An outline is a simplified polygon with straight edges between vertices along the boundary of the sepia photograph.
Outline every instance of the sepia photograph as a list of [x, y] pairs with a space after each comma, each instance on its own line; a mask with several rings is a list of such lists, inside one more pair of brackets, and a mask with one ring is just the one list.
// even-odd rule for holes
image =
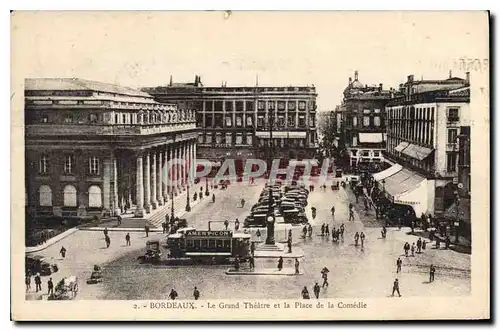
[[297, 320], [490, 319], [489, 74], [489, 13], [485, 11], [441, 12], [229, 11], [96, 12], [18, 11], [11, 12], [12, 120], [11, 270], [13, 320], [166, 320]]

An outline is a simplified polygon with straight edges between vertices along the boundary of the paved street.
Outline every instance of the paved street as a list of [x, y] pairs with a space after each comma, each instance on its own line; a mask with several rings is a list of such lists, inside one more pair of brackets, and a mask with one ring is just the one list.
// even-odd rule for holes
[[[384, 297], [390, 295], [394, 278], [399, 277], [402, 296], [442, 296], [465, 295], [470, 293], [470, 256], [447, 250], [434, 250], [429, 244], [425, 252], [409, 258], [404, 257], [402, 247], [405, 242], [414, 242], [418, 237], [406, 235], [407, 229], [389, 228], [386, 240], [380, 237], [380, 228], [365, 228], [357, 215], [354, 222], [348, 222], [348, 197], [343, 190], [324, 192], [317, 188], [309, 197], [308, 211], [310, 220], [310, 206], [317, 207], [317, 218], [313, 220], [314, 232], [312, 238], [303, 239], [294, 235], [295, 245], [304, 251], [305, 257], [301, 262], [302, 276], [243, 276], [225, 275], [228, 266], [202, 266], [172, 267], [139, 265], [135, 258], [144, 252], [145, 237], [143, 233], [132, 233], [132, 247], [124, 247], [124, 232], [109, 233], [113, 244], [106, 250], [102, 233], [81, 231], [40, 253], [46, 256], [58, 257], [59, 248], [63, 245], [69, 250], [65, 261], [57, 261], [62, 269], [54, 275], [57, 282], [63, 275], [76, 274], [80, 279], [80, 290], [79, 299], [166, 299], [171, 288], [175, 287], [181, 299], [190, 299], [193, 287], [197, 285], [203, 298], [299, 298], [302, 287], [307, 286], [311, 294], [314, 281], [321, 283], [320, 270], [325, 266], [330, 270], [328, 287], [321, 291], [321, 297]], [[200, 229], [206, 229], [208, 220], [233, 220], [237, 217], [242, 222], [263, 188], [263, 181], [254, 186], [230, 185], [226, 191], [216, 190], [216, 204], [209, 204], [204, 208], [197, 208], [185, 216], [192, 225]], [[318, 236], [322, 222], [329, 222], [330, 228], [345, 224], [346, 230], [344, 242], [332, 243], [331, 238]], [[104, 284], [86, 285], [85, 280], [90, 274], [93, 264], [104, 265]], [[367, 238], [363, 249], [354, 246], [353, 234], [357, 231], [364, 231]], [[428, 267], [431, 262], [437, 266], [436, 281], [428, 285]], [[403, 261], [402, 273], [397, 276], [395, 262], [399, 255]], [[257, 261], [258, 266], [275, 267], [277, 260]], [[336, 209], [335, 221], [331, 220], [330, 209], [333, 204]], [[244, 209], [238, 207], [241, 197], [247, 201]], [[292, 261], [285, 260], [285, 267], [293, 267]], [[163, 234], [152, 234], [152, 238], [162, 238]]]

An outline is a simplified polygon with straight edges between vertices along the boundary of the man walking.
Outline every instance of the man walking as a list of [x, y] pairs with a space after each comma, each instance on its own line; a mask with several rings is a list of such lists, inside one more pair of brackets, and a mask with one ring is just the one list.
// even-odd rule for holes
[[324, 288], [326, 285], [328, 288], [329, 283], [328, 282], [328, 270], [325, 266], [325, 269], [324, 267], [321, 273], [322, 273], [323, 282], [322, 287]]
[[240, 223], [238, 219], [236, 217], [235, 224], [235, 232], [239, 230]]
[[408, 253], [410, 249], [410, 246], [408, 242], [407, 241], [404, 245], [404, 248], [405, 256], [408, 257]]
[[225, 230], [227, 231], [228, 230], [229, 222], [227, 219], [224, 221]]
[[411, 247], [411, 255], [412, 257], [416, 256], [414, 255], [415, 253], [415, 249], [416, 247], [414, 242]]
[[433, 282], [434, 281], [434, 277], [436, 269], [434, 265], [432, 264], [431, 264], [429, 272], [429, 282]]
[[422, 241], [420, 237], [417, 241], [417, 253], [419, 253], [420, 255], [422, 246]]
[[360, 236], [361, 242], [361, 247], [364, 247], [364, 244], [365, 236], [364, 232], [361, 232]]
[[42, 290], [41, 285], [42, 282], [41, 281], [40, 275], [41, 274], [37, 273], [34, 279], [36, 287], [36, 292], [37, 292]]
[[349, 221], [354, 221], [354, 212], [352, 208], [349, 210]]
[[301, 293], [302, 295], [302, 299], [310, 299], [310, 296], [306, 286], [305, 285]]
[[397, 273], [400, 273], [401, 272], [402, 260], [398, 257], [396, 264], [397, 266]]
[[178, 294], [173, 287], [169, 295], [169, 297], [171, 300], [175, 300], [178, 296]]
[[356, 231], [354, 238], [355, 242], [355, 246], [358, 246], [359, 237], [359, 233], [357, 232]]
[[131, 244], [130, 238], [130, 234], [128, 232], [125, 237], [126, 241], [126, 246], [130, 246]]
[[149, 230], [150, 230], [148, 225], [145, 225], [145, 229], [144, 227], [146, 236], [147, 238], [149, 235]]
[[255, 266], [254, 258], [255, 257], [251, 256], [249, 258], [249, 266], [250, 270], [254, 270]]
[[299, 268], [300, 264], [298, 258], [295, 258], [295, 273], [297, 276], [300, 272], [299, 273]]
[[397, 278], [396, 278], [393, 284], [392, 296], [394, 296], [394, 293], [397, 292], [398, 296], [401, 297], [401, 295], [399, 289], [399, 282]]
[[320, 286], [319, 286], [318, 282], [315, 282], [315, 284], [313, 288], [314, 296], [315, 294], [316, 299], [319, 299], [320, 290]]
[[308, 226], [308, 237], [312, 237], [312, 233], [313, 229], [310, 223]]
[[31, 277], [28, 273], [25, 277], [26, 292], [27, 290], [28, 292], [31, 288]]
[[340, 227], [340, 233], [343, 240], [345, 228], [343, 222]]
[[200, 293], [196, 286], [194, 287], [193, 296], [195, 300], [198, 300], [200, 296]]
[[50, 278], [47, 284], [48, 286], [48, 295], [51, 296], [49, 295], [53, 294], [53, 290], [54, 286], [53, 283], [52, 278]]
[[106, 244], [106, 248], [109, 248], [110, 246], [110, 237], [107, 235], [106, 234], [105, 240]]
[[60, 253], [63, 259], [64, 257], [65, 259], [66, 251], [66, 250], [64, 246], [63, 246], [60, 251]]

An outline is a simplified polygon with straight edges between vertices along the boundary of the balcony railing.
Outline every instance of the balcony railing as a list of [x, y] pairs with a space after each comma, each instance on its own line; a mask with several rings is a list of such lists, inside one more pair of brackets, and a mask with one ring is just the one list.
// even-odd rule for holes
[[54, 109], [72, 109], [76, 108], [79, 109], [94, 108], [119, 109], [151, 111], [173, 111], [177, 110], [177, 106], [173, 104], [146, 103], [126, 102], [103, 100], [26, 100], [26, 107], [29, 109], [45, 109], [49, 106]]
[[167, 133], [183, 131], [196, 129], [196, 123], [192, 121], [190, 122], [167, 123], [157, 124], [132, 124], [110, 125], [85, 125], [63, 124], [44, 124], [26, 125], [26, 136], [35, 135], [58, 136], [61, 135], [71, 136], [92, 135], [102, 135], [106, 136], [113, 135], [129, 135], [133, 136], [148, 135], [162, 133]]

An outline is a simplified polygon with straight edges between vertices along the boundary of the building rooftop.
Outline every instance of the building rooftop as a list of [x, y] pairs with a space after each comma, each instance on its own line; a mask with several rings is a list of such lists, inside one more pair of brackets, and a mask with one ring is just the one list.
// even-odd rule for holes
[[77, 78], [29, 78], [25, 80], [25, 90], [38, 91], [92, 91], [139, 97], [152, 98], [152, 96], [148, 94], [135, 89], [114, 84], [107, 83]]

